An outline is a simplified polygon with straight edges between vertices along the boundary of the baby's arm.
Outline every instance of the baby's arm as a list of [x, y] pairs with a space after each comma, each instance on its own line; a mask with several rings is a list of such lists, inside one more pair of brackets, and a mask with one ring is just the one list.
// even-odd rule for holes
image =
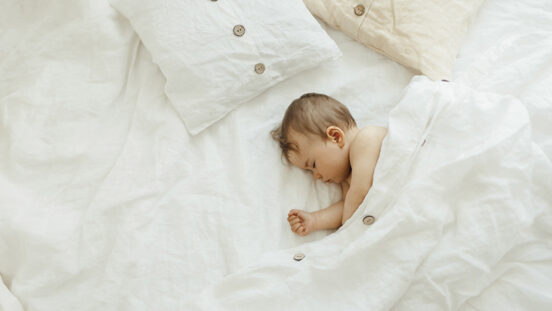
[[288, 214], [288, 221], [293, 232], [299, 235], [304, 236], [316, 230], [336, 229], [341, 225], [341, 221], [344, 201], [342, 200], [324, 209], [313, 212], [308, 212], [306, 211], [293, 209]]
[[350, 159], [352, 171], [350, 188], [345, 198], [342, 219], [342, 225], [352, 216], [364, 199], [372, 185], [375, 167], [378, 160], [382, 142], [387, 132], [387, 128], [377, 127], [372, 127], [364, 129], [358, 133], [351, 146], [350, 153]]

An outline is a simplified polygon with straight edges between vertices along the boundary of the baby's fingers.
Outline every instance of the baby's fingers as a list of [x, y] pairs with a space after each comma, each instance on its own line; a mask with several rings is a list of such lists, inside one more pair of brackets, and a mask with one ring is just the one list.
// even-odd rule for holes
[[290, 225], [294, 225], [301, 222], [301, 219], [297, 217], [293, 216], [293, 217], [290, 218], [292, 219], [288, 219], [288, 220], [290, 224]]
[[302, 226], [302, 224], [301, 223], [297, 223], [291, 226], [292, 230], [292, 231], [297, 233], [297, 232]]
[[299, 215], [299, 210], [293, 209], [289, 211], [288, 216], [297, 215], [295, 216]]

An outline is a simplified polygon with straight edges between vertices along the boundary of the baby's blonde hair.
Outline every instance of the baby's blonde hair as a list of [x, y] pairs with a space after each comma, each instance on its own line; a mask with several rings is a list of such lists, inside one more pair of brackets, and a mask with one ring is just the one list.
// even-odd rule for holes
[[285, 158], [289, 161], [289, 151], [297, 151], [297, 146], [288, 140], [289, 129], [292, 129], [299, 133], [306, 134], [310, 133], [319, 136], [324, 140], [326, 137], [326, 131], [327, 127], [334, 125], [345, 131], [356, 125], [356, 122], [350, 113], [347, 107], [332, 97], [323, 94], [313, 93], [307, 93], [296, 99], [290, 104], [285, 113], [281, 125], [271, 131], [272, 138], [278, 142]]

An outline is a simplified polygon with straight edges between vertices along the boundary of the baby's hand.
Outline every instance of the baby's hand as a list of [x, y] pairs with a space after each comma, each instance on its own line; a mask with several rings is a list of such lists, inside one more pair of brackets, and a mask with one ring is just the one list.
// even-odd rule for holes
[[287, 219], [293, 232], [301, 236], [305, 236], [314, 231], [314, 225], [315, 221], [314, 216], [312, 213], [301, 210], [297, 210], [293, 209], [288, 213], [288, 217]]

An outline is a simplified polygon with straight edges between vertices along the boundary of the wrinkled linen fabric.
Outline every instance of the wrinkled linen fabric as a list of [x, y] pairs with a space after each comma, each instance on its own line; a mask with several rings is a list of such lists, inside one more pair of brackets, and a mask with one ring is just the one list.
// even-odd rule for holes
[[12, 293], [8, 290], [0, 275], [0, 310], [5, 311], [3, 310], [10, 311], [23, 311], [23, 309], [18, 299], [12, 295]]
[[[389, 131], [384, 141], [371, 190], [352, 218], [334, 234], [324, 239], [292, 249], [265, 254], [259, 262], [229, 276], [202, 295], [201, 306], [206, 310], [252, 310], [256, 308], [267, 310], [341, 309], [347, 310], [458, 310], [463, 308], [511, 310], [544, 310], [552, 304], [552, 297], [548, 290], [552, 285], [552, 226], [551, 197], [552, 164], [532, 137], [529, 115], [523, 104], [515, 98], [488, 93], [480, 93], [454, 83], [432, 82], [418, 76], [411, 83], [405, 96], [390, 114]], [[376, 218], [375, 224], [365, 225], [362, 220], [367, 214]], [[299, 261], [294, 260], [294, 254], [304, 254], [305, 258]]]
[[[342, 58], [301, 73], [270, 88], [197, 135], [191, 136], [165, 95], [165, 78], [127, 21], [104, 1], [86, 0], [63, 1], [5, 0], [0, 11], [0, 272], [0, 306], [6, 310], [45, 311], [74, 310], [84, 311], [195, 310], [201, 307], [200, 294], [213, 288], [224, 306], [243, 297], [243, 293], [232, 296], [223, 285], [237, 274], [266, 263], [262, 254], [287, 250], [285, 256], [273, 258], [275, 264], [298, 268], [292, 258], [296, 248], [311, 242], [335, 239], [332, 231], [316, 232], [304, 238], [293, 235], [285, 219], [290, 208], [316, 211], [341, 198], [338, 187], [312, 181], [312, 176], [286, 165], [268, 132], [277, 125], [290, 101], [307, 91], [325, 92], [347, 104], [361, 126], [371, 124], [387, 126], [389, 112], [397, 105], [412, 77], [412, 72], [333, 29], [325, 27], [344, 54]], [[534, 141], [551, 157], [549, 115], [551, 111], [552, 54], [552, 2], [545, 0], [486, 0], [459, 54], [452, 81], [476, 90], [515, 97], [528, 109]], [[516, 261], [479, 294], [462, 305], [460, 310], [550, 310], [542, 301], [551, 265], [550, 260], [534, 261], [540, 254], [539, 242], [514, 246], [499, 262]], [[345, 266], [331, 266], [331, 273], [301, 280], [307, 286], [318, 286], [330, 297], [335, 297], [335, 285], [346, 281], [359, 288], [378, 288], [373, 291], [339, 292], [349, 298], [344, 304], [328, 303], [321, 310], [368, 309], [357, 301], [389, 298], [393, 287], [379, 288], [388, 273], [379, 272], [365, 284], [353, 270], [347, 270], [347, 261], [338, 261]], [[351, 231], [351, 242], [370, 229], [381, 228], [382, 215], [370, 210], [377, 219], [372, 228], [357, 228], [358, 218], [335, 236]], [[550, 217], [544, 212], [523, 235], [530, 237], [549, 228]], [[452, 305], [457, 305], [459, 287], [450, 280], [450, 289], [437, 302], [450, 298]], [[455, 277], [460, 273], [446, 262], [429, 266]], [[272, 291], [258, 292], [258, 309], [267, 308]], [[419, 244], [401, 245], [394, 252], [419, 252]], [[271, 282], [260, 273], [242, 284], [244, 291], [250, 282]], [[316, 250], [335, 257], [348, 243], [342, 247]], [[433, 273], [426, 283], [434, 280], [438, 290], [446, 287]], [[314, 253], [301, 248], [307, 257], [298, 264], [308, 263]], [[412, 299], [412, 304], [401, 309], [424, 310]], [[412, 275], [406, 274], [397, 284], [403, 288]], [[434, 141], [427, 139], [422, 151], [435, 147]], [[286, 287], [277, 281], [283, 274], [274, 278], [273, 287]], [[480, 280], [468, 270], [465, 276], [474, 280]], [[306, 298], [290, 291], [298, 302]], [[482, 236], [506, 247], [499, 239]], [[389, 241], [382, 234], [382, 250]], [[393, 273], [395, 264], [382, 267]], [[298, 278], [292, 269], [289, 278]], [[436, 215], [432, 224], [444, 217]], [[396, 230], [398, 225], [390, 224], [390, 230]], [[351, 244], [351, 263], [355, 246]]]
[[280, 120], [289, 102], [308, 90], [327, 93], [348, 103], [361, 123], [386, 124], [386, 113], [399, 100], [412, 75], [401, 66], [369, 50], [338, 32], [327, 29], [347, 56], [302, 73], [274, 86], [254, 100], [243, 105], [198, 135], [191, 136], [165, 94], [165, 77], [126, 19], [105, 1], [85, 0], [52, 3], [29, 0], [7, 0], [5, 10], [0, 10], [0, 157], [0, 272], [7, 297], [19, 302], [25, 311], [76, 310], [83, 311], [190, 310], [186, 306], [202, 290], [270, 250], [285, 248], [327, 236], [330, 232], [319, 232], [303, 239], [294, 236], [284, 218], [290, 208], [314, 210], [332, 203], [340, 194], [336, 187], [312, 182], [312, 177], [285, 165], [269, 132]]

